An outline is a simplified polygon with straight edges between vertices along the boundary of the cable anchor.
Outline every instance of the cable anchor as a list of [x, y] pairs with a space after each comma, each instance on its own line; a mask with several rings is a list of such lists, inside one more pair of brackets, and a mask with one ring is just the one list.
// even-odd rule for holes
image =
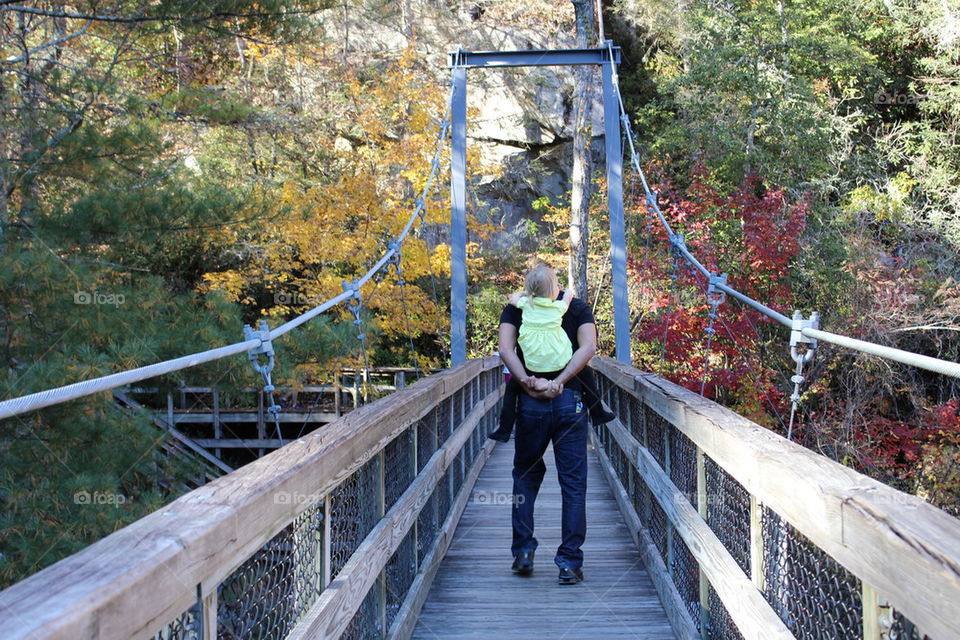
[[385, 266], [388, 270], [390, 265], [393, 265], [398, 279], [396, 284], [402, 287], [406, 284], [403, 278], [403, 273], [401, 264], [402, 258], [401, 245], [399, 241], [395, 240], [391, 240], [388, 244], [388, 249], [393, 252]]
[[[269, 403], [265, 410], [273, 419], [278, 440], [283, 447], [283, 442], [279, 419], [279, 415], [281, 411], [281, 406], [277, 404], [274, 395], [275, 387], [272, 381], [272, 374], [275, 364], [275, 353], [272, 346], [269, 326], [265, 320], [261, 320], [258, 329], [254, 330], [250, 325], [244, 325], [244, 336], [246, 340], [260, 339], [260, 345], [249, 350], [248, 357], [253, 367], [261, 376], [263, 380], [263, 391], [267, 396]], [[260, 355], [266, 356], [266, 363], [261, 363]]]
[[725, 286], [727, 282], [727, 273], [719, 275], [710, 274], [707, 292], [707, 299], [710, 306], [710, 310], [708, 314], [709, 322], [705, 330], [707, 337], [704, 359], [702, 380], [700, 393], [704, 396], [706, 382], [709, 371], [709, 360], [713, 337], [717, 333], [714, 327], [716, 319], [718, 315], [718, 308], [726, 299], [726, 293], [718, 287]]
[[[817, 312], [812, 312], [809, 319], [804, 319], [801, 311], [797, 310], [793, 313], [790, 341], [790, 352], [791, 358], [796, 364], [795, 373], [790, 379], [794, 384], [793, 392], [790, 397], [791, 403], [791, 413], [786, 437], [790, 439], [792, 435], [792, 429], [801, 397], [799, 388], [805, 379], [803, 372], [804, 365], [812, 360], [815, 355], [817, 346], [817, 340], [803, 335], [802, 330], [807, 329], [819, 329], [819, 316]], [[804, 344], [804, 352], [800, 351], [799, 346]]]
[[354, 318], [353, 323], [358, 329], [357, 339], [362, 342], [366, 339], [360, 328], [362, 323], [361, 315], [362, 299], [358, 282], [355, 278], [352, 282], [342, 281], [342, 287], [345, 292], [352, 292], [352, 297], [347, 301], [347, 306]]
[[683, 235], [675, 233], [669, 237], [670, 251], [673, 258], [673, 269], [670, 276], [671, 280], [675, 282], [678, 277], [678, 271], [683, 255], [681, 248], [684, 244]]
[[727, 273], [719, 275], [710, 274], [707, 292], [707, 298], [712, 310], [708, 315], [710, 319], [710, 324], [706, 331], [711, 335], [717, 332], [713, 328], [714, 322], [717, 316], [717, 307], [726, 301], [726, 292], [719, 287], [727, 285]]

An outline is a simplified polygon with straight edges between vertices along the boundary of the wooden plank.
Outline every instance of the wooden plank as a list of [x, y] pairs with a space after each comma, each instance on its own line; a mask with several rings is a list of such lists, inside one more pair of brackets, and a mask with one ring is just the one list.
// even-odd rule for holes
[[641, 447], [617, 419], [606, 425], [614, 439], [637, 452], [636, 457], [630, 459], [667, 516], [676, 533], [681, 537], [726, 608], [742, 636], [748, 640], [793, 639], [793, 635], [740, 568], [730, 553], [686, 498], [664, 473], [647, 449]]
[[[800, 446], [692, 392], [653, 375], [636, 372], [634, 394], [676, 425], [680, 430], [749, 491], [857, 577], [873, 586], [933, 640], [960, 638], [960, 619], [956, 615], [956, 603], [960, 601], [960, 521], [914, 496], [896, 490]], [[632, 368], [605, 358], [594, 358], [592, 363], [601, 372], [615, 371], [621, 381]]]
[[[234, 423], [246, 424], [258, 422], [260, 416], [256, 410], [243, 410], [220, 412], [218, 416], [211, 412], [194, 410], [174, 411], [172, 415], [174, 424], [223, 424]], [[335, 413], [319, 412], [312, 412], [308, 409], [300, 411], [282, 411], [277, 415], [281, 423], [329, 423], [335, 421], [337, 417]]]
[[407, 640], [413, 631], [418, 615], [427, 596], [436, 573], [453, 539], [455, 530], [480, 473], [497, 443], [488, 439], [484, 444], [464, 481], [463, 485], [430, 550], [424, 557], [423, 562], [386, 636], [390, 640]]
[[761, 515], [761, 505], [755, 496], [750, 494], [750, 564], [752, 581], [758, 590], [763, 592], [766, 586], [765, 582], [764, 549]]
[[[208, 462], [227, 473], [233, 472], [233, 468], [198, 445], [191, 439], [167, 423], [153, 415], [152, 421], [158, 426], [168, 431], [171, 436]], [[114, 397], [123, 404], [135, 410], [143, 410], [142, 405], [132, 399], [124, 392], [119, 390], [114, 390]]]
[[258, 449], [262, 448], [267, 449], [277, 449], [289, 443], [289, 441], [284, 441], [274, 438], [266, 438], [262, 439], [254, 438], [245, 439], [233, 438], [225, 438], [221, 439], [193, 439], [197, 445], [210, 449], [217, 448], [224, 448], [228, 449], [233, 448]]
[[862, 583], [862, 594], [861, 598], [862, 604], [863, 626], [863, 640], [881, 640], [880, 617], [880, 608], [879, 597], [875, 589], [866, 583]]
[[[311, 504], [301, 499], [278, 500], [278, 496], [323, 496], [444, 397], [446, 373], [424, 379], [397, 393], [348, 414], [335, 422], [198, 489], [83, 550], [0, 592], [0, 637], [10, 640], [24, 638], [113, 638], [148, 636], [176, 617], [195, 600], [197, 583], [208, 594], [231, 572]], [[488, 363], [471, 360], [462, 366], [478, 373]]]
[[659, 553], [634, 508], [629, 497], [616, 474], [606, 453], [599, 443], [595, 434], [591, 429], [591, 437], [604, 475], [613, 492], [619, 509], [622, 514], [633, 539], [641, 553], [647, 572], [652, 580], [673, 630], [679, 640], [697, 640], [700, 636], [696, 625], [690, 615]]
[[510, 571], [512, 461], [513, 445], [498, 443], [481, 474], [449, 548], [417, 620], [412, 637], [425, 640], [474, 638], [508, 640], [539, 638], [583, 638], [665, 640], [676, 638], [660, 602], [607, 483], [603, 481], [596, 455], [588, 448], [587, 535], [583, 548], [585, 581], [573, 586], [557, 585], [557, 568], [551, 560], [560, 541], [561, 498], [551, 448], [544, 458], [549, 470], [537, 498], [537, 535], [540, 544], [533, 573], [521, 578]]
[[202, 600], [202, 622], [201, 620], [202, 633], [201, 638], [213, 640], [217, 638], [218, 602], [218, 595], [216, 590], [205, 595]]

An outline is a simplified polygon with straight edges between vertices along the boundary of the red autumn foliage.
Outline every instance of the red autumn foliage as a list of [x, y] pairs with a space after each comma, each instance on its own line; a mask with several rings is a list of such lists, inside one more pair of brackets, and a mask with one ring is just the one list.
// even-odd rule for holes
[[[681, 261], [675, 270], [664, 228], [654, 220], [648, 238], [631, 249], [629, 268], [641, 318], [634, 335], [638, 366], [659, 374], [694, 391], [701, 392], [753, 420], [783, 433], [789, 411], [793, 363], [789, 357], [788, 335], [782, 326], [731, 299], [720, 304], [713, 328], [717, 331], [707, 352], [707, 331], [710, 324], [706, 278]], [[844, 375], [864, 377], [858, 369], [827, 362], [821, 353], [802, 390], [807, 396], [793, 433], [794, 440], [908, 490], [941, 491], [947, 477], [960, 481], [960, 401], [955, 399], [929, 409], [900, 412], [896, 397], [881, 397], [846, 381]], [[790, 201], [783, 189], [764, 184], [759, 176], [751, 176], [729, 195], [718, 190], [703, 167], [696, 167], [690, 185], [678, 190], [665, 179], [659, 188], [664, 216], [698, 259], [712, 273], [727, 273], [729, 284], [749, 296], [789, 315], [794, 306], [792, 265], [798, 256], [810, 206], [806, 200]], [[863, 326], [886, 332], [912, 322], [921, 274], [895, 256], [885, 260], [866, 239], [850, 238], [847, 263], [856, 289], [850, 293], [855, 317], [845, 320], [846, 332], [881, 342], [883, 337], [864, 333]], [[633, 216], [650, 217], [645, 201], [631, 203]], [[957, 496], [948, 491], [932, 500], [948, 509]]]
[[[635, 248], [629, 267], [639, 289], [644, 318], [635, 336], [641, 346], [641, 365], [699, 393], [702, 384], [706, 396], [725, 403], [762, 424], [773, 426], [786, 407], [781, 379], [764, 353], [765, 335], [770, 333], [768, 318], [729, 300], [721, 305], [713, 327], [717, 332], [710, 346], [708, 370], [704, 376], [710, 308], [705, 295], [705, 278], [682, 264], [672, 282], [673, 266], [666, 247], [666, 231], [659, 225], [653, 225], [655, 246]], [[806, 201], [789, 203], [783, 189], [765, 187], [758, 175], [750, 176], [731, 194], [723, 194], [711, 183], [704, 167], [696, 167], [690, 185], [680, 192], [666, 185], [661, 209], [676, 233], [682, 233], [691, 252], [713, 273], [726, 272], [732, 286], [758, 300], [771, 301], [775, 307], [789, 307], [793, 297], [789, 275], [791, 263], [798, 255], [808, 209]], [[646, 216], [645, 205], [637, 204], [637, 214]]]

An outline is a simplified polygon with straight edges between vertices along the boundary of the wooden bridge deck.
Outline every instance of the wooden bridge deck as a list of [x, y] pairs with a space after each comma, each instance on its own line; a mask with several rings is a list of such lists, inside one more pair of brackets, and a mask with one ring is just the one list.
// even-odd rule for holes
[[664, 611], [599, 466], [595, 451], [590, 446], [587, 505], [587, 537], [584, 546], [584, 582], [576, 585], [559, 585], [553, 557], [560, 540], [560, 492], [551, 448], [545, 456], [548, 469], [536, 506], [536, 527], [539, 544], [531, 577], [515, 576], [510, 570], [510, 506], [513, 441], [497, 446], [482, 471], [446, 555], [439, 568], [412, 635], [418, 640], [544, 638], [554, 640], [588, 638], [658, 640], [675, 639]]

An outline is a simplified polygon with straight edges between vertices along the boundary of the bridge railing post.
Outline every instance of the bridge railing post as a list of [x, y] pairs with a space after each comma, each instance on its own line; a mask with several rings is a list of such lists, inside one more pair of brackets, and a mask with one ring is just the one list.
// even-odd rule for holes
[[323, 498], [323, 511], [322, 552], [320, 560], [321, 562], [321, 589], [325, 589], [330, 584], [331, 578], [331, 556], [332, 534], [330, 524], [332, 507], [330, 493], [326, 493]]
[[[695, 450], [696, 462], [697, 506], [700, 517], [706, 521], [708, 517], [708, 503], [705, 454], [698, 445]], [[710, 618], [710, 601], [709, 597], [710, 585], [706, 576], [702, 571], [698, 571], [698, 591], [700, 610], [700, 637], [704, 640], [708, 640], [711, 623]]]
[[[217, 632], [218, 610], [217, 590], [214, 586], [207, 594], [201, 596], [201, 626], [199, 636], [199, 640], [214, 640], [218, 637]], [[200, 589], [198, 585], [198, 596]]]

